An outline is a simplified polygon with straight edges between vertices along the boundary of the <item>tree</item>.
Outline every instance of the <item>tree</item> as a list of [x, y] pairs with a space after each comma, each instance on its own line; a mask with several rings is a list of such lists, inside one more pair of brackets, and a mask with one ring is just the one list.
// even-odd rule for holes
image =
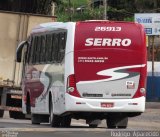
[[54, 2], [58, 2], [58, 0], [4, 0], [0, 1], [0, 10], [12, 11], [19, 12], [32, 13], [36, 14], [40, 14], [51, 15], [52, 7], [52, 3]]
[[128, 19], [133, 21], [134, 12], [135, 13], [143, 13], [156, 12], [160, 11], [160, 0], [108, 0], [109, 7], [108, 11], [108, 15], [110, 20], [124, 20]]
[[[52, 9], [52, 4], [54, 1], [57, 5], [56, 13], [58, 17], [58, 20], [63, 21], [68, 21], [71, 16], [73, 21], [77, 20], [96, 19], [103, 19], [102, 14], [103, 16], [103, 7], [101, 6], [96, 8], [92, 6], [92, 4], [94, 0], [1, 0], [0, 3], [0, 10], [5, 10], [10, 11], [21, 12], [38, 14], [51, 15]], [[159, 12], [160, 10], [160, 0], [108, 0], [108, 7], [107, 14], [110, 20], [119, 20], [132, 19], [134, 14], [134, 13], [145, 12]], [[82, 12], [78, 13], [76, 10], [77, 6], [82, 6], [82, 4], [85, 9], [84, 12]], [[69, 1], [71, 2], [70, 7], [69, 5]], [[104, 1], [102, 0], [98, 0], [102, 2]]]
[[[71, 19], [71, 21], [89, 20], [98, 19], [102, 19], [103, 17], [103, 9], [102, 5], [101, 7], [94, 8], [92, 5], [92, 0], [80, 0], [82, 1], [76, 0], [70, 0], [71, 3], [69, 5], [69, 0], [60, 0], [61, 2], [61, 4], [57, 4], [56, 15], [58, 17], [58, 21], [70, 21], [70, 17]], [[80, 8], [82, 9], [78, 11], [75, 9]]]

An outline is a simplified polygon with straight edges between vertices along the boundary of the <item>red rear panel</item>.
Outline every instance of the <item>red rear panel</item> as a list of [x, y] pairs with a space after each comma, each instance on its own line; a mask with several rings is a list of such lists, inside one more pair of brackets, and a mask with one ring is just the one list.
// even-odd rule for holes
[[143, 28], [141, 25], [133, 23], [117, 22], [107, 22], [79, 22], [76, 24], [75, 37], [74, 59], [75, 75], [77, 89], [81, 97], [88, 98], [133, 98], [142, 96], [139, 89], [145, 87], [146, 69], [146, 55], [145, 36]]

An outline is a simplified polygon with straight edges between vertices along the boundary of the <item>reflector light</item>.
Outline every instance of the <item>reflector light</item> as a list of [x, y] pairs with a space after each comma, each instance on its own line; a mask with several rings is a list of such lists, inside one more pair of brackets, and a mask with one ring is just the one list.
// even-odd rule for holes
[[128, 105], [138, 105], [138, 103], [128, 103]]
[[76, 102], [77, 105], [83, 104], [87, 104], [84, 102]]
[[145, 88], [140, 88], [140, 92], [143, 94], [145, 94], [146, 91]]
[[74, 87], [68, 87], [67, 91], [68, 89], [68, 92], [73, 92], [74, 91]]

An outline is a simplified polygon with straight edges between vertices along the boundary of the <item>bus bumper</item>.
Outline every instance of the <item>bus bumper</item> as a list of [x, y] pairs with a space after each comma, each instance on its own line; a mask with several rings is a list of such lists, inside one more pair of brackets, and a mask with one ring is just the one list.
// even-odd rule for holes
[[92, 99], [80, 98], [72, 96], [68, 94], [66, 94], [66, 96], [65, 107], [66, 111], [79, 112], [144, 112], [145, 110], [145, 97], [143, 96], [138, 98], [128, 99]]

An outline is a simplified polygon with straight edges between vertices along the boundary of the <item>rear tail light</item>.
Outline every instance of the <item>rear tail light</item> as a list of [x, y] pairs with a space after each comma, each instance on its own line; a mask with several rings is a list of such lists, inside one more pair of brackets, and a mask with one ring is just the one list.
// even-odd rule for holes
[[[147, 69], [147, 65], [142, 64], [142, 66], [139, 72], [140, 74], [140, 76], [139, 83], [137, 91], [133, 97], [134, 98], [138, 98], [144, 96], [146, 96], [146, 81]], [[146, 59], [144, 58], [143, 62], [146, 62]]]
[[139, 85], [138, 89], [136, 93], [133, 97], [133, 98], [137, 98], [143, 96], [147, 95], [146, 94], [146, 79], [143, 74], [142, 76], [141, 74], [140, 78]]
[[80, 97], [80, 95], [78, 91], [77, 92], [76, 84], [75, 75], [73, 74], [71, 75], [69, 75], [67, 81], [67, 93], [68, 93], [73, 96], [78, 97]]

